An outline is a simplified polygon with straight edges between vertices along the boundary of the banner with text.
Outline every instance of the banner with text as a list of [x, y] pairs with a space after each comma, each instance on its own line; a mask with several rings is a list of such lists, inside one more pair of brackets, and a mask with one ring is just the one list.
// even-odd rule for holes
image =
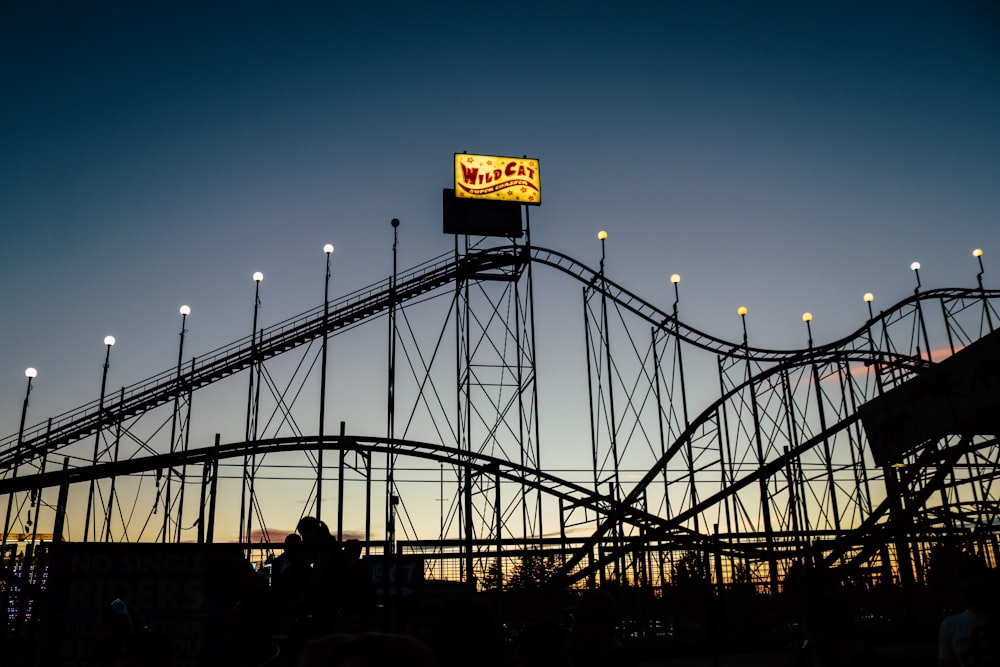
[[495, 200], [530, 205], [539, 205], [541, 201], [539, 166], [538, 159], [464, 154], [455, 154], [455, 197], [462, 198]]

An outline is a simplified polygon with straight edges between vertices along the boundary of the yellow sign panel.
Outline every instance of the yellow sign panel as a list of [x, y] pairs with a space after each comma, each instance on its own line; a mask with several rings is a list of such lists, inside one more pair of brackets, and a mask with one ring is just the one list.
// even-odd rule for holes
[[463, 154], [455, 154], [455, 196], [459, 198], [485, 199], [537, 205], [541, 202], [539, 167], [537, 159]]

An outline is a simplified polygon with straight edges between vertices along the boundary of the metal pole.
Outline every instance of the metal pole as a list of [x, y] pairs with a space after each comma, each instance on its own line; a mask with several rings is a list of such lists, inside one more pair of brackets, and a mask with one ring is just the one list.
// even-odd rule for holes
[[329, 286], [331, 274], [331, 257], [335, 247], [331, 244], [327, 244], [323, 247], [326, 258], [324, 298], [322, 352], [321, 369], [320, 395], [317, 460], [316, 497], [316, 518], [321, 521], [322, 503], [322, 493], [324, 462], [324, 453], [323, 442], [325, 431], [325, 416], [328, 355], [329, 317]]
[[[180, 313], [182, 317], [182, 321], [176, 369], [176, 384], [171, 425], [169, 453], [173, 455], [176, 448], [176, 436], [178, 416], [180, 405], [183, 349], [184, 344], [186, 317], [190, 312], [190, 308], [186, 306], [181, 306]], [[172, 463], [167, 465], [166, 474], [166, 487], [164, 500], [161, 542], [166, 544], [168, 536], [172, 488]]]
[[[14, 461], [11, 474], [11, 479], [16, 478], [20, 462], [20, 458], [27, 411], [28, 407], [33, 378], [37, 375], [37, 371], [33, 368], [29, 368], [24, 372], [27, 379], [27, 388], [23, 402]], [[9, 495], [3, 532], [2, 540], [0, 544], [5, 545], [7, 541], [11, 517], [11, 511], [15, 501], [15, 495], [12, 490]]]
[[972, 254], [977, 258], [980, 270], [977, 275], [977, 282], [982, 296], [984, 308], [984, 312], [989, 331], [992, 333], [994, 329], [990, 309], [989, 302], [987, 299], [983, 282], [984, 268], [982, 257], [983, 251], [977, 248]]
[[[675, 274], [670, 277], [674, 287], [675, 299], [673, 303], [673, 315], [675, 330], [675, 352], [677, 359], [680, 382], [682, 410], [685, 431], [689, 426], [689, 419], [684, 372], [679, 319], [679, 288], [680, 276]], [[688, 462], [689, 484], [689, 493], [691, 508], [697, 507], [698, 497], [695, 481], [694, 456], [691, 438], [688, 438], [685, 446]], [[699, 514], [693, 514], [693, 523], [695, 532], [700, 533]]]
[[69, 488], [68, 471], [69, 464], [68, 457], [64, 457], [61, 477], [56, 507], [55, 517], [53, 529], [53, 542], [63, 542], [62, 534], [64, 527]]
[[[764, 466], [764, 458], [762, 430], [758, 404], [756, 394], [756, 384], [753, 377], [746, 325], [746, 310], [741, 308], [740, 313], [743, 329], [743, 346], [746, 362], [746, 369], [752, 412], [756, 450], [759, 465]], [[769, 576], [772, 594], [776, 594], [778, 590], [778, 578], [777, 565], [773, 541], [773, 530], [771, 517], [770, 496], [766, 478], [762, 476], [759, 481], [762, 515], [764, 523], [765, 539], [767, 548]]]
[[[106, 348], [106, 356], [103, 368], [101, 387], [97, 416], [97, 421], [95, 437], [92, 460], [92, 465], [96, 466], [98, 457], [102, 425], [106, 384], [109, 365], [110, 352], [112, 347], [115, 343], [115, 339], [111, 336], [107, 336], [104, 341]], [[90, 481], [85, 517], [83, 538], [83, 542], [87, 542], [94, 497], [95, 485], [95, 479]]]
[[[256, 272], [252, 275], [255, 282], [255, 298], [253, 311], [250, 355], [251, 359], [249, 379], [245, 436], [245, 442], [251, 442], [256, 428], [256, 405], [254, 400], [255, 372], [257, 365], [257, 327], [258, 313], [260, 304], [259, 287], [264, 275], [260, 272]], [[251, 519], [247, 515], [252, 515], [252, 493], [249, 499], [250, 507], [248, 512], [247, 504], [252, 472], [252, 463], [249, 455], [245, 454], [243, 463], [239, 530], [239, 541], [243, 543], [250, 540], [249, 531]], [[244, 534], [244, 521], [246, 520], [247, 530]]]
[[[42, 504], [42, 495], [44, 488], [39, 486], [35, 499], [34, 508], [34, 517], [32, 523], [32, 531], [31, 544], [33, 547], [36, 541], [40, 508]], [[47, 464], [47, 457], [48, 453], [47, 448], [49, 437], [51, 432], [52, 418], [49, 418], [47, 422], [46, 433], [45, 439], [46, 443], [42, 460], [40, 471], [44, 475]]]
[[[916, 277], [917, 284], [914, 290], [914, 294], [916, 298], [915, 304], [916, 308], [919, 328], [922, 335], [927, 354], [927, 361], [933, 363], [931, 352], [931, 345], [927, 333], [925, 322], [923, 315], [921, 301], [919, 297], [921, 285], [920, 274], [919, 275], [920, 265], [917, 261], [910, 265]], [[918, 357], [919, 355], [919, 342], [918, 344]]]
[[218, 452], [220, 445], [221, 435], [216, 432], [214, 442], [214, 455], [211, 462], [211, 482], [208, 520], [206, 532], [206, 541], [210, 544], [214, 542], [214, 533], [217, 495], [219, 468], [219, 459]]
[[337, 520], [337, 540], [343, 542], [344, 508], [344, 494], [345, 490], [344, 481], [345, 459], [345, 439], [346, 423], [341, 420], [340, 425], [338, 476], [338, 497]]
[[[105, 515], [105, 520], [104, 541], [109, 543], [111, 532], [111, 523], [116, 491], [116, 475], [112, 474], [110, 480], [110, 487], [109, 491], [108, 504]], [[122, 428], [122, 419], [119, 417], [116, 427], [113, 461], [117, 463], [119, 459], [121, 432]], [[119, 395], [119, 403], [124, 404], [125, 388], [121, 387]]]
[[539, 485], [536, 497], [537, 506], [537, 532], [540, 539], [544, 536], [542, 502], [541, 481], [540, 434], [538, 398], [538, 377], [535, 353], [536, 348], [532, 265], [529, 206], [524, 206], [526, 243], [524, 252], [527, 260], [527, 271], [530, 327], [531, 347], [532, 404], [532, 410], [534, 429], [535, 451], [536, 479]]
[[394, 552], [396, 515], [395, 507], [397, 499], [394, 476], [395, 459], [394, 446], [395, 373], [397, 333], [396, 328], [396, 313], [397, 305], [396, 292], [398, 233], [399, 219], [393, 218], [390, 223], [393, 229], [392, 262], [392, 274], [390, 284], [388, 322], [389, 330], [388, 355], [387, 429], [388, 449], [386, 468], [386, 537], [384, 551], [387, 556]]
[[[826, 434], [827, 426], [824, 404], [824, 397], [820, 385], [820, 373], [813, 354], [813, 339], [811, 331], [811, 314], [808, 313], [802, 317], [810, 316], [806, 320], [811, 369], [816, 396], [817, 407], [820, 424], [820, 431]], [[823, 452], [828, 484], [830, 492], [831, 510], [833, 517], [835, 530], [840, 533], [840, 516], [837, 497], [837, 489], [834, 478], [832, 456], [828, 438], [824, 435], [823, 442]]]
[[[192, 357], [189, 374], [190, 381], [188, 386], [187, 403], [187, 413], [184, 423], [185, 423], [183, 451], [187, 453], [189, 449], [191, 426], [191, 415], [193, 400], [195, 358]], [[181, 467], [180, 482], [181, 483], [178, 502], [176, 542], [180, 543], [181, 539], [182, 522], [186, 484], [186, 457], [184, 462]]]

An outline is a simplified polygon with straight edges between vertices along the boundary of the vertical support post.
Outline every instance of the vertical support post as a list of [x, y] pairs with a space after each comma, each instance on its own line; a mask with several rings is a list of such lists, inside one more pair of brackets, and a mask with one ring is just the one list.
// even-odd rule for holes
[[[765, 460], [761, 422], [760, 417], [750, 353], [749, 349], [745, 317], [747, 313], [746, 308], [741, 307], [739, 311], [743, 327], [743, 347], [746, 364], [746, 375], [754, 429], [753, 434], [758, 462], [759, 466], [764, 466]], [[767, 477], [761, 476], [759, 482], [761, 509], [764, 525], [770, 584], [773, 595], [778, 593], [779, 584], [770, 503], [771, 502]]]
[[[720, 432], [719, 441], [720, 475], [721, 480], [720, 488], [725, 489], [727, 485], [732, 483], [734, 476], [731, 470], [727, 471], [727, 460], [731, 466], [733, 460], [730, 433], [728, 421], [728, 413], [724, 404], [719, 407], [721, 414], [719, 421]], [[723, 498], [723, 506], [725, 514], [727, 533], [731, 535], [734, 534], [730, 509], [730, 498]], [[726, 394], [725, 377], [722, 358], [717, 356], [716, 360], [722, 395]]]
[[[103, 369], [100, 395], [97, 414], [95, 439], [91, 465], [96, 467], [98, 456], [103, 423], [104, 401], [111, 348], [115, 343], [114, 337], [106, 335], [104, 342], [106, 349], [106, 355]], [[93, 506], [95, 487], [95, 479], [90, 481], [85, 517], [83, 537], [83, 542], [87, 542], [89, 533], [91, 514]]]
[[395, 439], [394, 419], [395, 415], [395, 387], [397, 338], [396, 323], [397, 298], [396, 291], [397, 269], [398, 229], [400, 222], [394, 217], [390, 222], [393, 229], [392, 264], [392, 275], [390, 281], [388, 321], [389, 332], [388, 353], [387, 426], [388, 451], [386, 465], [386, 528], [385, 555], [391, 555], [394, 550], [396, 519], [396, 506], [395, 466], [396, 460], [394, 439]]
[[343, 543], [344, 509], [345, 482], [344, 477], [346, 449], [345, 445], [346, 441], [345, 435], [346, 427], [346, 422], [340, 421], [339, 440], [338, 482], [338, 498], [337, 521], [337, 538], [339, 542]]
[[219, 469], [219, 452], [221, 435], [216, 432], [214, 442], [214, 454], [212, 460], [210, 500], [207, 531], [206, 538], [208, 543], [214, 543], [214, 533], [216, 509]]
[[803, 318], [807, 326], [808, 336], [808, 346], [810, 357], [810, 364], [816, 399], [818, 415], [820, 423], [820, 431], [823, 435], [823, 452], [831, 505], [831, 511], [833, 518], [835, 531], [839, 534], [841, 529], [836, 485], [833, 470], [832, 454], [828, 438], [825, 434], [827, 430], [827, 423], [825, 413], [824, 396], [820, 383], [821, 379], [819, 369], [814, 357], [813, 339], [811, 331], [811, 313], [804, 313]]
[[[111, 523], [116, 494], [116, 474], [111, 474], [108, 502], [106, 510], [104, 533], [104, 542], [111, 542]], [[122, 428], [122, 420], [120, 417], [116, 426], [114, 450], [113, 461], [117, 463], [119, 459], [121, 434]], [[119, 395], [119, 404], [124, 404], [125, 391], [124, 387], [121, 387]]]
[[207, 459], [202, 466], [201, 482], [200, 486], [199, 513], [197, 524], [197, 544], [205, 544], [205, 539], [206, 503], [208, 492], [208, 488], [210, 477], [211, 463], [211, 459]]
[[[538, 397], [538, 377], [535, 353], [537, 349], [536, 343], [533, 283], [531, 247], [531, 242], [529, 206], [524, 206], [526, 241], [524, 251], [528, 284], [528, 311], [529, 315], [531, 359], [532, 405], [531, 412], [533, 419], [535, 451], [536, 481], [541, 485], [540, 431]], [[536, 492], [537, 532], [540, 539], [544, 536], [543, 522], [542, 493], [540, 489]]]
[[[27, 387], [24, 399], [23, 401], [14, 460], [11, 473], [11, 479], [16, 478], [21, 461], [20, 461], [26, 417], [33, 378], [37, 376], [37, 371], [33, 368], [29, 368], [24, 372], [27, 379]], [[8, 497], [8, 501], [2, 539], [0, 544], [5, 545], [7, 541], [7, 538], [10, 526], [12, 508], [15, 503], [15, 494], [12, 490]]]
[[[259, 387], [260, 373], [257, 346], [257, 325], [260, 306], [260, 284], [263, 279], [263, 273], [258, 271], [252, 275], [255, 285], [255, 291], [250, 348], [250, 361], [245, 438], [245, 442], [252, 442], [256, 440], [258, 411], [259, 407]], [[248, 544], [250, 540], [254, 499], [253, 479], [255, 474], [256, 457], [244, 453], [242, 476], [239, 535], [240, 544]], [[249, 547], [246, 555], [249, 559]]]
[[[679, 274], [672, 274], [670, 280], [674, 287], [674, 301], [672, 307], [672, 314], [675, 336], [674, 340], [678, 374], [680, 379], [680, 389], [684, 430], [690, 426], [687, 400], [680, 330], [679, 311], [679, 288], [680, 278]], [[688, 465], [689, 485], [688, 491], [690, 507], [695, 508], [698, 504], [698, 495], [695, 480], [695, 473], [694, 456], [691, 438], [687, 438], [685, 445], [685, 451]], [[699, 514], [693, 514], [693, 526], [696, 533], [700, 533]]]
[[53, 542], [62, 542], [68, 497], [69, 487], [69, 479], [68, 470], [69, 464], [68, 457], [64, 457], [56, 508], [53, 530]]
[[371, 533], [371, 512], [372, 490], [371, 474], [372, 472], [372, 456], [370, 452], [363, 452], [361, 455], [364, 462], [365, 470], [365, 492], [366, 496], [365, 507], [365, 542], [366, 556], [370, 555], [372, 534]]
[[[192, 357], [189, 374], [190, 380], [187, 393], [187, 414], [185, 420], [183, 451], [186, 454], [189, 450], [191, 426], [191, 417], [193, 398], [195, 359], [196, 358]], [[177, 544], [181, 542], [181, 536], [186, 485], [186, 468], [187, 464], [185, 459], [181, 466], [180, 480], [180, 488], [178, 502], [176, 539]]]
[[322, 344], [321, 342], [320, 396], [318, 434], [316, 492], [316, 520], [322, 520], [322, 494], [324, 467], [324, 448], [326, 392], [328, 369], [329, 308], [329, 286], [331, 275], [331, 257], [335, 247], [331, 244], [326, 244], [323, 249], [326, 256], [323, 311]]
[[502, 517], [501, 490], [500, 486], [501, 478], [499, 472], [499, 465], [496, 465], [494, 475], [495, 490], [494, 507], [495, 538], [496, 558], [496, 566], [498, 574], [502, 581]]
[[[173, 408], [171, 422], [169, 453], [173, 455], [176, 450], [177, 433], [181, 394], [182, 366], [186, 319], [191, 309], [185, 305], [180, 308], [182, 319], [176, 371]], [[166, 543], [168, 539], [172, 497], [173, 459], [171, 455], [166, 470], [166, 486], [164, 498], [161, 539], [162, 543]], [[182, 520], [178, 516], [178, 528]]]
[[672, 518], [672, 509], [669, 494], [669, 482], [666, 461], [666, 433], [664, 427], [664, 413], [661, 386], [659, 348], [657, 331], [656, 327], [651, 327], [652, 364], [653, 368], [654, 393], [656, 404], [658, 433], [659, 437], [661, 470], [663, 485], [663, 500], [664, 512], [667, 519]]
[[979, 271], [977, 275], [977, 281], [982, 297], [984, 310], [984, 314], [990, 334], [994, 331], [990, 305], [986, 295], [986, 291], [984, 287], [983, 280], [984, 268], [982, 259], [983, 253], [982, 249], [977, 248], [973, 252], [973, 256], [977, 259], [979, 266]]

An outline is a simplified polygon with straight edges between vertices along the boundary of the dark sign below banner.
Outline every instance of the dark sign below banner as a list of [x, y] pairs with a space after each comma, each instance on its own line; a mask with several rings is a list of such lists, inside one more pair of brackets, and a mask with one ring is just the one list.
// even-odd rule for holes
[[416, 556], [370, 556], [363, 559], [369, 574], [371, 588], [377, 600], [389, 597], [410, 597], [417, 596], [421, 591], [424, 579], [424, 562], [422, 557]]
[[52, 545], [41, 640], [38, 644], [37, 664], [68, 667], [112, 664], [111, 658], [123, 651], [156, 659], [142, 664], [195, 666], [225, 664], [231, 612], [255, 576], [237, 545], [56, 543]]
[[860, 407], [859, 411], [876, 463], [883, 465], [901, 462], [903, 457], [924, 443], [950, 435], [992, 435], [1000, 432], [1000, 331], [983, 338], [904, 383]]
[[522, 237], [521, 214], [521, 205], [513, 202], [456, 198], [454, 189], [444, 189], [443, 194], [443, 207], [444, 233], [474, 236], [498, 236], [512, 238]]

